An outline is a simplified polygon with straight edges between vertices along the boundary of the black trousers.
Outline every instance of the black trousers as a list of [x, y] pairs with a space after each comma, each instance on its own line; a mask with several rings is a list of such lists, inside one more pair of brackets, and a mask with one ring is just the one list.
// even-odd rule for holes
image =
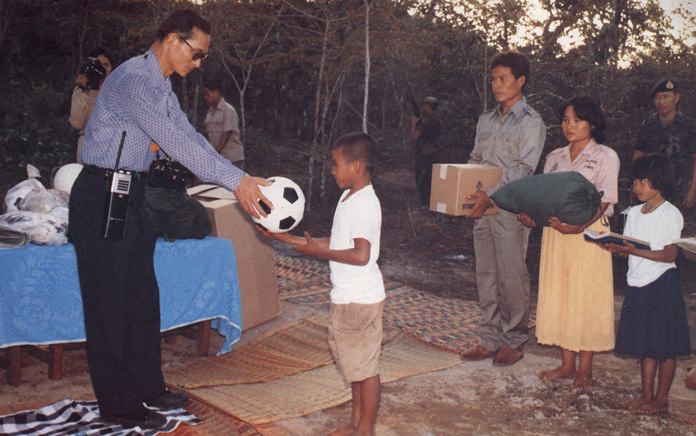
[[153, 257], [156, 237], [155, 230], [143, 206], [143, 183], [132, 183], [125, 235], [122, 241], [105, 240], [100, 233], [107, 181], [104, 176], [83, 171], [73, 185], [69, 206], [70, 237], [75, 246], [83, 305], [87, 344], [87, 354], [93, 388], [99, 404], [100, 413], [112, 415], [134, 412], [142, 409], [144, 401], [154, 400], [166, 392], [161, 369], [159, 290], [154, 271]]
[[425, 156], [420, 151], [416, 151], [415, 156], [415, 169], [414, 167], [416, 183], [420, 204], [424, 206], [429, 206], [430, 202], [431, 185], [432, 175], [432, 166], [434, 162], [434, 155]]

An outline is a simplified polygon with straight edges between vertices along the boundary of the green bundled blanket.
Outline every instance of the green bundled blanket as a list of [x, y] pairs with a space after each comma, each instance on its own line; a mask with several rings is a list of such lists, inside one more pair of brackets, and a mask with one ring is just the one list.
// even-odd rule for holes
[[555, 216], [562, 222], [576, 225], [583, 224], [591, 219], [599, 206], [602, 194], [596, 189], [592, 183], [579, 173], [571, 171], [533, 175], [508, 183], [496, 191], [491, 197], [497, 206], [512, 213], [526, 212], [539, 225], [547, 225], [549, 218]]

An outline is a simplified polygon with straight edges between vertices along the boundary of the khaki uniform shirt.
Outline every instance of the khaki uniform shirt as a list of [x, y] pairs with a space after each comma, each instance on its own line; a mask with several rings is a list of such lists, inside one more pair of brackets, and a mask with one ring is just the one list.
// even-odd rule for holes
[[502, 169], [502, 178], [500, 183], [488, 191], [489, 195], [505, 184], [529, 175], [533, 174], [538, 164], [544, 145], [546, 137], [546, 127], [540, 115], [526, 103], [526, 99], [522, 97], [506, 114], [500, 114], [499, 105], [495, 108], [485, 112], [480, 116], [478, 121], [474, 148], [471, 153], [469, 163], [493, 165]]
[[221, 136], [226, 132], [232, 132], [226, 143], [220, 150], [220, 154], [230, 161], [233, 162], [244, 160], [244, 149], [240, 140], [239, 119], [236, 111], [233, 106], [226, 102], [223, 97], [216, 107], [209, 107], [208, 111], [205, 118], [205, 125], [209, 140], [213, 147], [218, 148]]
[[73, 91], [71, 99], [71, 104], [70, 115], [68, 119], [69, 122], [74, 129], [78, 130], [79, 134], [82, 135], [97, 98], [99, 91], [95, 90], [91, 90], [86, 93], [80, 88], [76, 86]]

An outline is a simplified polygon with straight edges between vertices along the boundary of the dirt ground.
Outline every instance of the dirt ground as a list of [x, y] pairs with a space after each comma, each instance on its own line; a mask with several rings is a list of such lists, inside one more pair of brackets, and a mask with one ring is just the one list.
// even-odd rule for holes
[[[493, 367], [490, 362], [464, 362], [447, 370], [415, 376], [384, 385], [377, 430], [377, 435], [526, 434], [660, 434], [675, 435], [696, 434], [696, 427], [687, 423], [696, 419], [696, 391], [688, 391], [682, 384], [688, 368], [696, 365], [695, 358], [680, 360], [671, 395], [671, 414], [667, 417], [638, 416], [620, 407], [625, 399], [638, 393], [640, 378], [638, 361], [620, 358], [611, 353], [599, 353], [595, 360], [595, 387], [582, 390], [571, 389], [568, 382], [542, 382], [537, 378], [538, 370], [557, 366], [558, 350], [538, 345], [532, 339], [525, 349], [525, 358], [510, 369]], [[384, 217], [381, 268], [386, 278], [440, 295], [476, 300], [471, 233], [471, 222], [433, 213], [416, 206], [413, 178], [406, 164], [395, 164], [378, 175], [375, 186], [381, 199]], [[83, 399], [93, 398], [83, 349], [66, 353], [64, 380], [48, 380], [46, 365], [32, 359], [23, 372], [24, 383], [17, 388], [4, 384], [5, 372], [0, 368], [0, 415], [66, 398]], [[303, 417], [285, 420], [261, 427], [262, 433], [272, 435], [321, 435], [345, 422], [350, 414], [350, 405], [346, 404]], [[277, 319], [244, 333], [241, 341], [246, 341], [315, 310], [306, 306], [282, 302], [283, 314]], [[180, 338], [174, 345], [164, 344], [163, 361], [165, 366], [180, 366], [195, 358], [193, 342]], [[691, 318], [695, 317], [696, 263], [685, 262], [683, 269], [684, 291]], [[308, 218], [304, 229], [319, 235], [327, 233], [333, 207], [329, 198], [324, 212]], [[539, 232], [533, 232], [528, 258], [534, 290], [538, 263]], [[619, 310], [624, 287], [625, 261], [618, 259], [615, 265], [617, 280], [616, 305]]]
[[[688, 367], [696, 365], [696, 359], [680, 360], [670, 398], [671, 414], [667, 417], [638, 416], [622, 407], [622, 401], [637, 394], [640, 386], [639, 369], [636, 361], [617, 357], [611, 353], [600, 353], [595, 360], [596, 387], [580, 390], [571, 388], [568, 381], [542, 382], [536, 377], [540, 369], [553, 367], [558, 361], [557, 351], [537, 344], [532, 339], [525, 349], [525, 357], [513, 367], [501, 368], [492, 366], [490, 361], [464, 362], [446, 370], [418, 375], [383, 385], [383, 392], [376, 432], [379, 436], [498, 434], [547, 434], [551, 435], [576, 434], [652, 434], [679, 435], [696, 434], [696, 426], [687, 423], [696, 419], [696, 392], [687, 390], [682, 383]], [[65, 377], [61, 380], [48, 380], [47, 365], [33, 360], [23, 371], [24, 383], [17, 388], [0, 383], [0, 415], [48, 404], [64, 398], [93, 399], [83, 349], [65, 353]], [[270, 436], [291, 435], [324, 435], [347, 420], [350, 414], [350, 404], [346, 404], [304, 416], [259, 426], [260, 433]], [[279, 318], [244, 333], [242, 343], [315, 311], [306, 305], [282, 302], [282, 314]], [[175, 344], [163, 344], [163, 363], [166, 368], [182, 366], [196, 359], [194, 342], [179, 337]]]

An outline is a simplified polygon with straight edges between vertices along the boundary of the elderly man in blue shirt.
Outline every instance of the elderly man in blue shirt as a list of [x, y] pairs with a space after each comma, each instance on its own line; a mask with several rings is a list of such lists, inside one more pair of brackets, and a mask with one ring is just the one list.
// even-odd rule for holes
[[496, 166], [502, 168], [502, 181], [488, 192], [482, 191], [470, 197], [476, 201], [470, 217], [476, 219], [474, 226], [474, 241], [476, 276], [480, 307], [482, 312], [478, 330], [479, 344], [461, 354], [468, 360], [480, 360], [492, 358], [494, 365], [503, 366], [513, 365], [523, 357], [522, 347], [528, 339], [527, 327], [530, 304], [530, 280], [526, 265], [526, 256], [529, 228], [523, 226], [514, 214], [501, 209], [497, 215], [483, 216], [490, 203], [488, 195], [503, 185], [534, 173], [543, 150], [546, 136], [545, 124], [538, 113], [526, 103], [523, 92], [529, 76], [529, 61], [523, 54], [513, 51], [504, 51], [495, 56], [491, 62], [491, 87], [498, 106], [481, 115], [478, 122], [474, 149], [471, 153], [469, 162]]
[[[258, 185], [267, 185], [265, 180], [249, 176], [218, 154], [205, 138], [196, 132], [182, 111], [171, 86], [170, 76], [175, 73], [183, 77], [200, 66], [207, 56], [210, 43], [210, 25], [193, 10], [181, 10], [173, 13], [160, 25], [156, 40], [146, 54], [129, 59], [115, 70], [104, 83], [86, 128], [81, 158], [85, 166], [72, 188], [70, 202], [71, 239], [75, 245], [85, 318], [88, 359], [93, 388], [98, 401], [102, 420], [130, 427], [157, 429], [164, 426], [166, 418], [143, 405], [167, 409], [184, 407], [188, 397], [166, 389], [161, 369], [159, 291], [153, 265], [156, 233], [144, 207], [144, 173], [154, 158], [149, 145], [154, 142], [169, 155], [193, 172], [199, 179], [220, 185], [234, 192], [242, 207], [252, 215], [265, 214], [258, 206], [258, 198], [270, 204], [261, 193]], [[123, 234], [119, 241], [105, 237], [102, 225], [106, 199], [118, 155], [118, 168], [133, 172]], [[124, 131], [125, 135], [121, 151], [119, 146]]]

